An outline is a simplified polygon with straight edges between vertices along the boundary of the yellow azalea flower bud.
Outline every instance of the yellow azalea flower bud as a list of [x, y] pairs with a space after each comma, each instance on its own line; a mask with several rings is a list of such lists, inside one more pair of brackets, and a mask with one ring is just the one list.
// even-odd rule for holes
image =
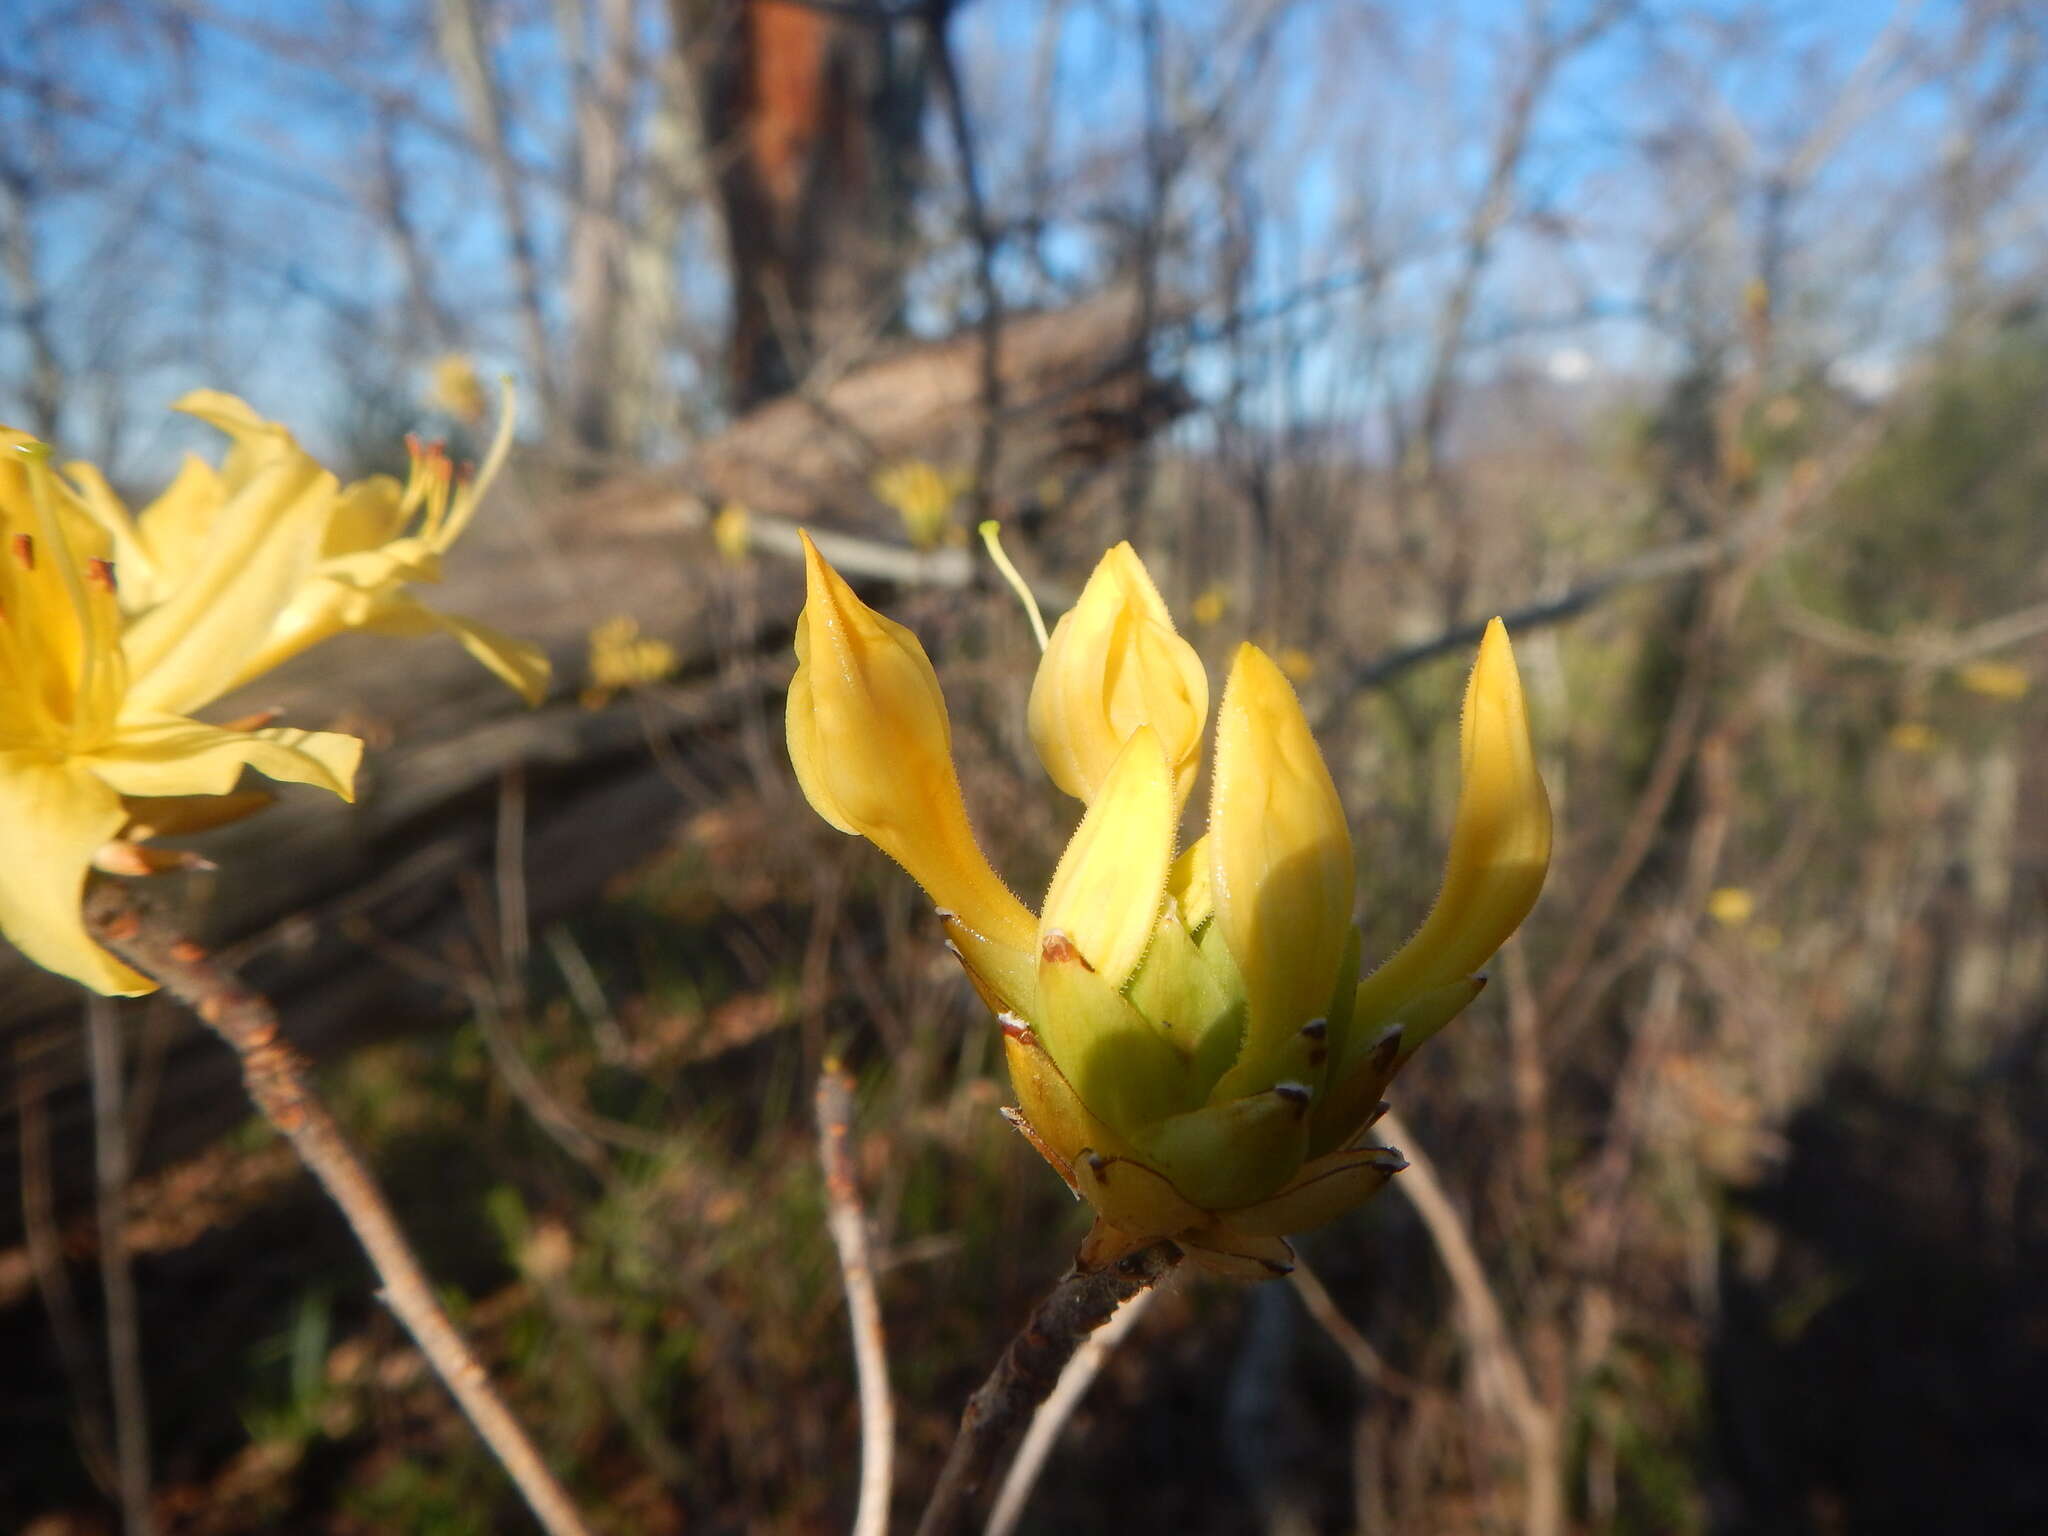
[[947, 937], [1000, 1022], [1019, 1108], [1005, 1113], [1099, 1218], [1076, 1262], [1098, 1266], [1142, 1243], [1168, 1237], [1214, 1271], [1256, 1280], [1287, 1271], [1286, 1234], [1322, 1223], [1371, 1196], [1405, 1165], [1397, 1152], [1369, 1140], [1381, 1094], [1411, 1054], [1480, 992], [1471, 972], [1527, 914], [1547, 863], [1549, 820], [1504, 632], [1489, 631], [1468, 693], [1462, 742], [1464, 785], [1443, 893], [1417, 941], [1362, 985], [1352, 909], [1355, 855], [1335, 786], [1281, 666], [1253, 645], [1239, 647], [1221, 704], [1209, 831], [1175, 857], [1175, 826], [1198, 760], [1207, 680], [1128, 545], [1111, 550], [1052, 636], [1031, 695], [1031, 734], [1054, 781], [1087, 803], [1034, 923], [987, 866], [967, 824], [935, 676], [914, 636], [864, 607], [807, 543], [808, 589], [789, 704], [790, 751], [806, 796], [833, 825], [867, 836], [904, 865], [942, 906]]
[[1028, 706], [1028, 728], [1043, 765], [1058, 787], [1086, 802], [1091, 801], [1132, 733], [1144, 724], [1154, 729], [1174, 771], [1176, 805], [1184, 803], [1194, 780], [1208, 705], [1207, 679], [1195, 650], [1177, 634], [1163, 600], [1131, 546], [1122, 542], [1103, 556], [1075, 607], [1056, 624], [1035, 678]]
[[1172, 863], [1175, 813], [1172, 778], [1155, 731], [1142, 725], [1128, 741], [1063, 855], [1043, 905], [1039, 936], [1041, 945], [1054, 930], [1069, 936], [1089, 966], [1113, 987], [1121, 988], [1150, 947]]
[[1516, 929], [1533, 906], [1546, 876], [1551, 846], [1551, 814], [1547, 795], [1535, 762], [1519, 676], [1504, 625], [1497, 617], [1487, 627], [1466, 693], [1461, 730], [1462, 784], [1441, 891], [1424, 925], [1408, 943], [1360, 985], [1356, 1010], [1363, 1018], [1385, 1017], [1415, 995], [1448, 985], [1476, 971]]
[[1249, 1011], [1246, 1042], [1238, 1063], [1216, 1091], [1219, 1098], [1269, 1085], [1296, 1055], [1314, 1049], [1300, 1040], [1303, 1026], [1327, 1013], [1333, 983], [1350, 931], [1355, 869], [1351, 840], [1336, 790], [1293, 691], [1270, 656], [1247, 642], [1237, 652], [1219, 713], [1208, 852], [1209, 873], [1218, 924], [1242, 974]]
[[1035, 946], [1036, 922], [989, 866], [975, 841], [950, 755], [950, 723], [935, 673], [915, 635], [863, 604], [804, 534], [808, 595], [795, 632], [799, 666], [788, 693], [787, 728], [791, 758], [805, 796], [822, 817], [843, 832], [864, 836], [901, 864], [938, 904], [990, 940], [1027, 952]]

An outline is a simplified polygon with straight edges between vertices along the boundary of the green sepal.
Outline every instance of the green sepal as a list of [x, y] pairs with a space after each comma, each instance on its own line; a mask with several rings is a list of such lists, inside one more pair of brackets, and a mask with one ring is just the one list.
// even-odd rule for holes
[[1392, 1148], [1373, 1146], [1320, 1156], [1304, 1166], [1298, 1175], [1277, 1193], [1253, 1206], [1221, 1213], [1221, 1222], [1232, 1230], [1250, 1237], [1282, 1237], [1319, 1227], [1377, 1194], [1407, 1162]]
[[1383, 1024], [1363, 1014], [1354, 1016], [1346, 1049], [1333, 1066], [1325, 1093], [1315, 1103], [1310, 1142], [1311, 1156], [1320, 1156], [1346, 1145], [1369, 1120], [1390, 1082], [1420, 1044], [1435, 1034], [1476, 997], [1484, 985], [1484, 978], [1469, 979], [1424, 993]]
[[1142, 1159], [1191, 1201], [1210, 1210], [1251, 1205], [1278, 1190], [1297, 1172], [1307, 1151], [1309, 1095], [1301, 1085], [1283, 1084], [1267, 1092], [1178, 1114], [1140, 1133], [1136, 1138]]
[[1093, 970], [1065, 936], [1054, 930], [1043, 940], [1037, 978], [1037, 1013], [1031, 1024], [1041, 1044], [1090, 1111], [1124, 1134], [1184, 1110], [1198, 1099], [1188, 1059], [1162, 1036], [1103, 975]]
[[1191, 938], [1173, 902], [1168, 902], [1155, 931], [1153, 942], [1126, 992], [1131, 1005], [1185, 1056], [1192, 1058], [1194, 1083], [1202, 1086], [1213, 1080], [1236, 1054], [1242, 1031], [1243, 999], [1204, 957]]

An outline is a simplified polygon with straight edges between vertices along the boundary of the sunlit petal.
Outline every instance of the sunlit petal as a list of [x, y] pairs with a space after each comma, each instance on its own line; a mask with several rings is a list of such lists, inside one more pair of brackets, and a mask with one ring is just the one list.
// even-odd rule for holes
[[1185, 801], [1197, 770], [1208, 705], [1207, 677], [1195, 652], [1174, 630], [1169, 613], [1135, 552], [1126, 542], [1110, 550], [1099, 563], [1076, 606], [1057, 622], [1035, 677], [1027, 714], [1030, 734], [1049, 775], [1062, 789], [1086, 802], [1092, 801], [1131, 734], [1143, 725], [1154, 729], [1173, 769], [1176, 805]]
[[153, 990], [153, 984], [111, 956], [88, 937], [80, 914], [84, 885], [95, 852], [118, 832], [128, 816], [117, 794], [79, 765], [32, 752], [0, 751], [0, 838], [4, 838], [5, 856], [0, 858], [0, 932], [36, 964], [109, 995], [138, 995]]
[[314, 785], [350, 800], [362, 750], [362, 741], [347, 735], [279, 728], [243, 732], [226, 730], [182, 717], [137, 715], [124, 718], [120, 734], [106, 749], [79, 759], [101, 780], [124, 796], [219, 795], [233, 789], [244, 767], [251, 767], [274, 780]]
[[1360, 985], [1360, 1019], [1382, 1018], [1418, 993], [1445, 986], [1478, 970], [1524, 920], [1542, 890], [1551, 848], [1551, 815], [1547, 794], [1535, 762], [1519, 677], [1505, 627], [1496, 619], [1488, 626], [1466, 693], [1461, 732], [1462, 783], [1442, 888], [1423, 926], [1408, 943]]
[[1173, 853], [1175, 808], [1172, 776], [1157, 737], [1149, 726], [1140, 726], [1124, 746], [1065, 851], [1046, 895], [1039, 926], [1040, 941], [1053, 931], [1065, 932], [1096, 972], [1112, 987], [1121, 987], [1144, 956], [1159, 915]]
[[841, 831], [864, 836], [906, 868], [939, 907], [956, 913], [977, 932], [1012, 949], [1034, 952], [1037, 925], [1028, 911], [996, 876], [974, 839], [950, 753], [950, 725], [935, 673], [915, 635], [866, 607], [806, 538], [807, 600], [797, 626], [798, 669], [788, 691], [787, 739], [800, 786], [818, 813]]
[[1219, 714], [1208, 860], [1217, 924], [1241, 971], [1249, 1008], [1243, 1054], [1212, 1095], [1218, 1102], [1267, 1087], [1293, 1062], [1303, 1025], [1325, 1014], [1350, 930], [1354, 875], [1352, 843], [1335, 787], [1290, 685], [1265, 653], [1246, 643], [1237, 652]]

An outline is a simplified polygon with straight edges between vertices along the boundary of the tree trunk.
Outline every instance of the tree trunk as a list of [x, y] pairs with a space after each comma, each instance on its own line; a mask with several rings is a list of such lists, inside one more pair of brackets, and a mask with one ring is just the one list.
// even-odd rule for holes
[[927, 74], [922, 24], [814, 7], [797, 0], [672, 0], [677, 40], [694, 78], [726, 229], [734, 290], [727, 367], [730, 407], [737, 413], [789, 390], [823, 361], [840, 368], [856, 360], [872, 340], [899, 330], [910, 244], [910, 204], [921, 170], [921, 126]]

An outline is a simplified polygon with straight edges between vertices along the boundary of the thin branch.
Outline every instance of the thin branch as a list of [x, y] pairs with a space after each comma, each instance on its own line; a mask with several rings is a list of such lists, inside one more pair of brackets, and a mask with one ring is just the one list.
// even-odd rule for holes
[[1002, 304], [994, 273], [996, 249], [981, 184], [974, 140], [947, 28], [956, 0], [929, 0], [923, 14], [934, 78], [941, 92], [964, 195], [969, 229], [975, 252], [975, 278], [981, 306], [980, 318], [982, 419], [978, 438], [973, 493], [973, 520], [977, 522], [992, 515], [991, 489], [999, 448], [1003, 388], [1000, 353], [1003, 325]]
[[118, 1488], [115, 1457], [101, 1412], [104, 1388], [100, 1385], [87, 1331], [67, 1274], [55, 1209], [50, 1163], [50, 1137], [46, 1107], [48, 1069], [26, 1042], [17, 1041], [15, 1049], [21, 1212], [25, 1246], [73, 1402], [74, 1430], [81, 1458], [97, 1484], [111, 1496]]
[[2048, 603], [2031, 605], [1995, 619], [1984, 621], [1960, 631], [1946, 633], [1934, 631], [1893, 636], [1866, 630], [1836, 621], [1802, 606], [1788, 598], [1781, 598], [1777, 606], [1778, 621], [1787, 630], [1834, 650], [1919, 670], [1940, 670], [2048, 633]]
[[313, 1089], [305, 1060], [282, 1038], [274, 1006], [145, 906], [123, 884], [102, 880], [87, 893], [83, 916], [96, 940], [176, 995], [238, 1055], [246, 1088], [259, 1111], [287, 1140], [342, 1211], [383, 1284], [382, 1298], [402, 1323], [517, 1487], [549, 1536], [590, 1536], [589, 1528], [491, 1382], [478, 1359], [444, 1312], [371, 1171]]
[[1013, 1338], [992, 1373], [968, 1401], [957, 1437], [917, 1529], [917, 1536], [945, 1536], [968, 1528], [977, 1494], [1030, 1415], [1056, 1387], [1061, 1372], [1085, 1339], [1108, 1321], [1121, 1305], [1154, 1285], [1181, 1261], [1181, 1250], [1162, 1240], [1088, 1273], [1071, 1267]]
[[1401, 1147], [1410, 1165], [1395, 1182], [1411, 1202], [1435, 1246], [1457, 1297], [1459, 1323], [1476, 1381], [1506, 1414], [1522, 1440], [1527, 1497], [1523, 1525], [1525, 1536], [1557, 1536], [1564, 1528], [1562, 1471], [1555, 1418], [1538, 1397], [1478, 1257], [1469, 1232], [1429, 1158], [1393, 1113], [1379, 1122], [1385, 1137]]
[[1020, 1520], [1031, 1493], [1060, 1434], [1112, 1352], [1136, 1324], [1159, 1293], [1147, 1289], [1119, 1307], [1110, 1320], [1084, 1341], [1059, 1376], [1057, 1384], [1034, 1414], [1013, 1461], [1004, 1475], [983, 1536], [1011, 1536]]
[[1414, 1381], [1391, 1368], [1379, 1352], [1344, 1314], [1313, 1269], [1297, 1254], [1294, 1268], [1288, 1277], [1306, 1311], [1340, 1349], [1361, 1381], [1369, 1386], [1397, 1391], [1410, 1396], [1418, 1389]]
[[125, 1536], [150, 1536], [154, 1529], [151, 1507], [150, 1444], [146, 1387], [142, 1365], [139, 1309], [127, 1240], [125, 1211], [130, 1165], [119, 1021], [113, 1001], [94, 994], [86, 1004], [86, 1026], [92, 1091], [100, 1270], [106, 1309], [106, 1330], [114, 1419], [117, 1484]]
[[[1648, 550], [1583, 580], [1560, 595], [1524, 605], [1500, 615], [1511, 632], [1518, 635], [1577, 616], [1611, 594], [1631, 586], [1665, 580], [1707, 569], [1730, 559], [1759, 535], [1761, 529], [1747, 524], [1727, 536], [1691, 539]], [[1382, 687], [1413, 667], [1474, 646], [1486, 631], [1487, 620], [1454, 625], [1426, 640], [1388, 652], [1351, 668], [1323, 712], [1324, 716], [1362, 690]]]
[[814, 1106], [827, 1199], [827, 1225], [838, 1255], [848, 1306], [857, 1373], [862, 1429], [861, 1480], [853, 1536], [886, 1536], [893, 1476], [894, 1411], [888, 1376], [886, 1348], [868, 1232], [849, 1145], [853, 1115], [853, 1080], [835, 1061], [828, 1061], [816, 1087]]

